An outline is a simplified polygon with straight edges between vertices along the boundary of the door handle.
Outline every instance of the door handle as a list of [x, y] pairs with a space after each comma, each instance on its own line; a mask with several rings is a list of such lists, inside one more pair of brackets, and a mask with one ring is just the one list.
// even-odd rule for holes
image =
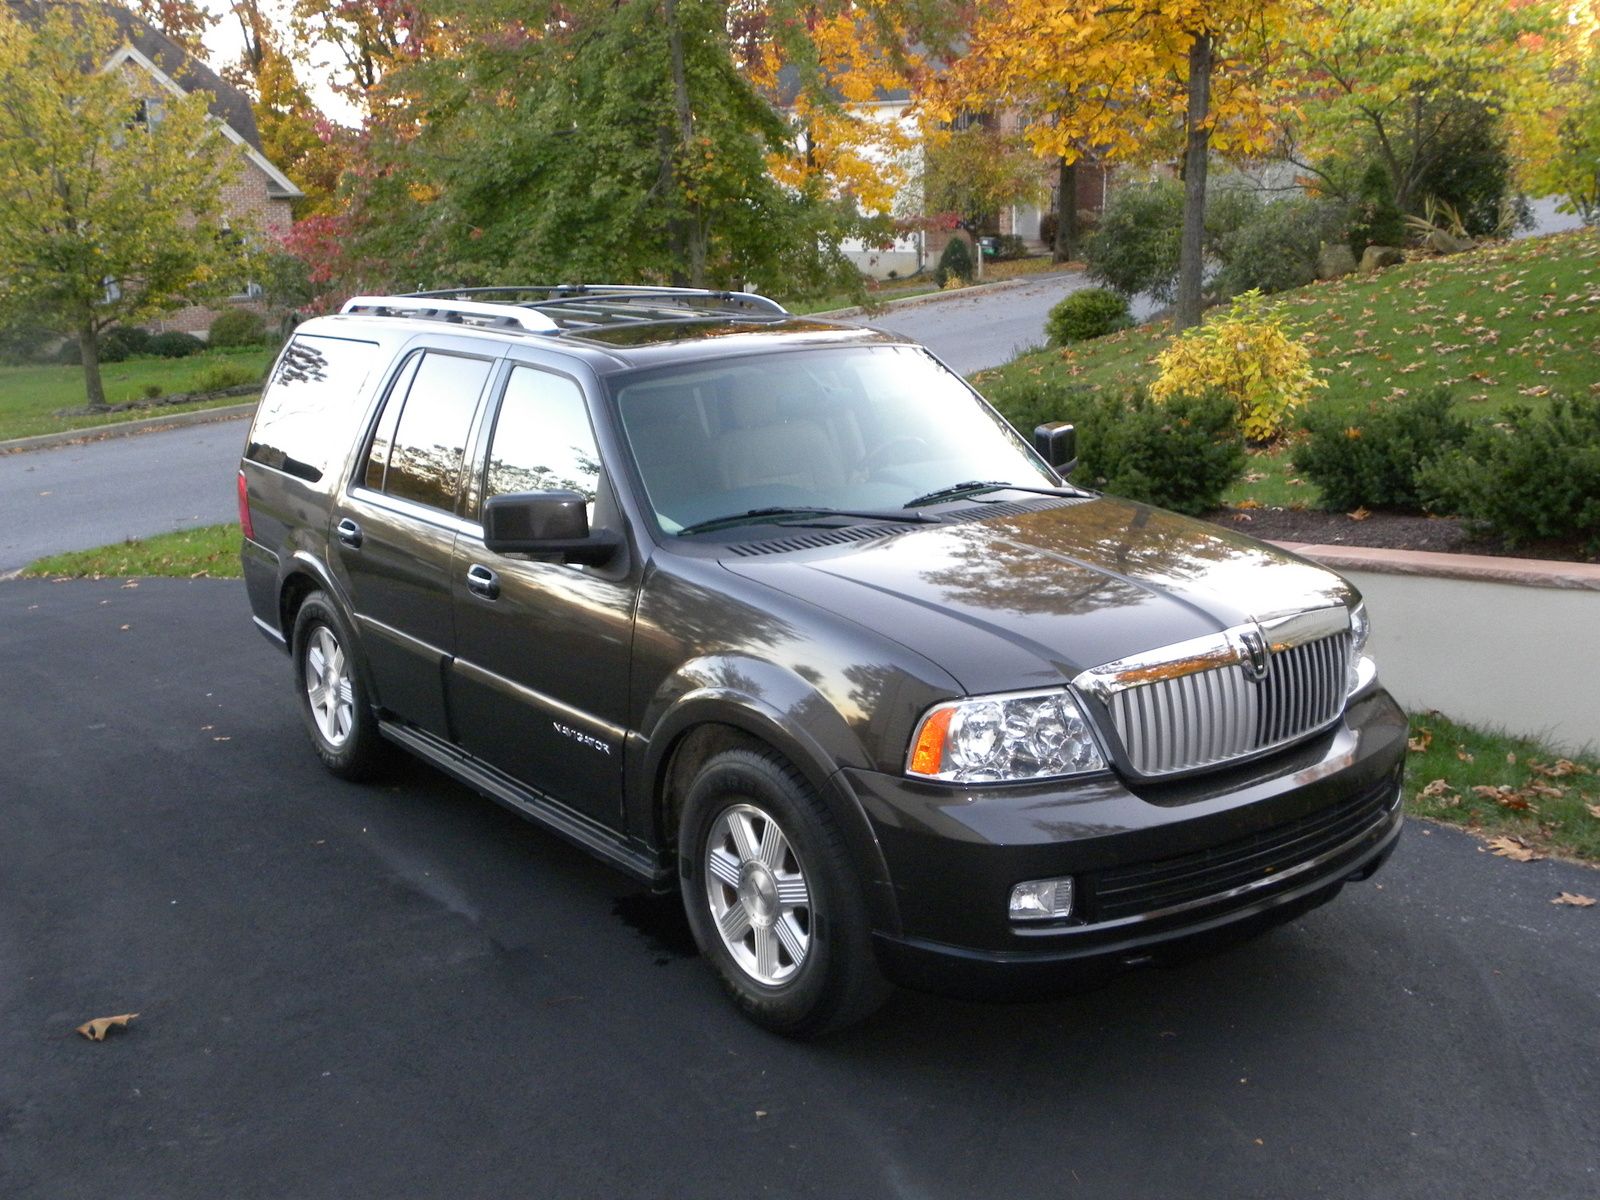
[[497, 574], [487, 567], [479, 564], [474, 564], [468, 569], [466, 580], [468, 589], [475, 594], [487, 600], [496, 600], [500, 593], [500, 584]]
[[353, 520], [349, 518], [339, 520], [335, 528], [335, 534], [339, 541], [350, 548], [358, 548], [362, 545], [363, 535], [360, 526]]

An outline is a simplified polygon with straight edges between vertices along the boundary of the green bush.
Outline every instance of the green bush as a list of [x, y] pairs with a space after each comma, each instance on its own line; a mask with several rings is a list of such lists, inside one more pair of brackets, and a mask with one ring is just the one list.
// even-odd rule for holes
[[1222, 265], [1214, 281], [1214, 288], [1226, 297], [1254, 290], [1269, 293], [1303, 286], [1316, 280], [1319, 253], [1323, 242], [1343, 237], [1343, 215], [1338, 206], [1310, 199], [1291, 199], [1261, 205], [1240, 224], [1218, 236], [1213, 252]]
[[970, 281], [974, 273], [973, 257], [969, 245], [963, 237], [954, 236], [946, 245], [940, 257], [935, 272], [935, 282], [943, 288], [952, 277], [964, 282]]
[[217, 391], [258, 382], [262, 376], [260, 371], [243, 363], [223, 361], [210, 364], [201, 370], [194, 382], [193, 390], [198, 392]]
[[205, 343], [191, 334], [175, 331], [170, 331], [152, 336], [148, 344], [147, 352], [152, 355], [165, 358], [183, 358], [205, 350]]
[[1420, 472], [1419, 489], [1432, 508], [1460, 514], [1481, 531], [1499, 534], [1511, 546], [1537, 539], [1581, 539], [1592, 553], [1600, 553], [1600, 394], [1581, 397], [1553, 397], [1548, 410], [1537, 414], [1524, 406], [1507, 410], [1498, 424], [1474, 428], [1463, 446], [1431, 460]]
[[1439, 388], [1394, 402], [1372, 403], [1363, 409], [1313, 408], [1302, 422], [1310, 436], [1293, 451], [1294, 469], [1319, 487], [1325, 508], [1335, 511], [1349, 511], [1359, 508], [1421, 511], [1425, 505], [1417, 484], [1420, 470], [1429, 460], [1466, 442], [1468, 425], [1453, 414], [1450, 390]]
[[1096, 338], [1126, 327], [1131, 321], [1127, 299], [1109, 289], [1089, 288], [1069, 295], [1052, 307], [1046, 320], [1046, 331], [1052, 343], [1058, 345]]
[[122, 361], [127, 358], [149, 353], [150, 333], [141, 327], [126, 325], [117, 325], [106, 331], [101, 337], [99, 343], [101, 361], [110, 362]]
[[1124, 497], [1193, 515], [1220, 507], [1222, 494], [1245, 472], [1246, 456], [1233, 402], [1223, 395], [1175, 396], [1163, 403], [1152, 401], [1143, 389], [1117, 395], [1057, 388], [1039, 381], [1029, 381], [998, 392], [992, 402], [1030, 442], [1034, 426], [1052, 420], [1071, 420], [1077, 427], [1080, 465], [1074, 481]]
[[993, 257], [998, 261], [1009, 261], [1022, 259], [1029, 256], [1029, 250], [1025, 241], [1021, 236], [1013, 234], [999, 235]]
[[1165, 304], [1173, 300], [1178, 270], [1184, 189], [1174, 181], [1163, 181], [1130, 185], [1115, 191], [1100, 218], [1097, 228], [1084, 240], [1084, 255], [1091, 277], [1127, 297], [1148, 292]]
[[213, 348], [225, 348], [260, 345], [266, 341], [265, 323], [259, 314], [245, 309], [231, 309], [218, 315], [211, 325], [208, 337], [208, 345]]
[[81, 346], [76, 338], [67, 338], [56, 350], [53, 357], [55, 362], [62, 365], [80, 365], [82, 361]]
[[1513, 168], [1502, 121], [1487, 104], [1464, 102], [1448, 121], [1415, 185], [1415, 195], [1449, 205], [1460, 217], [1466, 233], [1473, 237], [1495, 236], [1512, 231], [1501, 226], [1507, 208], [1517, 224], [1530, 224], [1531, 212], [1525, 200], [1515, 194]]
[[1368, 165], [1362, 177], [1347, 229], [1348, 242], [1353, 253], [1359, 260], [1368, 245], [1405, 246], [1407, 238], [1404, 216], [1396, 204], [1390, 174], [1382, 163], [1374, 161]]
[[1223, 242], [1237, 231], [1258, 220], [1264, 206], [1258, 191], [1252, 185], [1222, 185], [1208, 191], [1204, 221], [1205, 246], [1208, 253], [1216, 254]]

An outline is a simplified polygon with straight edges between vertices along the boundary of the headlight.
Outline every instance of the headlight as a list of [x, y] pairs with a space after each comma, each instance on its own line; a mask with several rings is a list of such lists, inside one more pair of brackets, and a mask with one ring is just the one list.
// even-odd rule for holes
[[923, 778], [965, 783], [987, 783], [1058, 777], [1105, 769], [1105, 760], [1075, 700], [1064, 690], [971, 698], [937, 705], [919, 722], [907, 759], [907, 774]]
[[1370, 628], [1370, 622], [1364, 604], [1359, 602], [1350, 614], [1350, 626], [1351, 636], [1347, 669], [1346, 688], [1347, 696], [1352, 695], [1368, 685], [1376, 675], [1375, 665], [1365, 654]]

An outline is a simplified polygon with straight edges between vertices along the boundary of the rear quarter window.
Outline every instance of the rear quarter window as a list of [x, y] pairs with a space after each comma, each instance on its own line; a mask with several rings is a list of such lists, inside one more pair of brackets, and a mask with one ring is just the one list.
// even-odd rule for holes
[[314, 483], [320, 480], [334, 459], [343, 457], [361, 415], [359, 401], [365, 385], [377, 365], [380, 347], [377, 343], [313, 335], [295, 335], [279, 359], [264, 392], [246, 450], [247, 459]]

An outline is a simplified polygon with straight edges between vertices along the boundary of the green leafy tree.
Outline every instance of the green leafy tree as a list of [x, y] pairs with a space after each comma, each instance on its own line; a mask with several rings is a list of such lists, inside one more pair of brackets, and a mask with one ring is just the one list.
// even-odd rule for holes
[[226, 232], [220, 192], [238, 163], [237, 153], [207, 112], [207, 95], [172, 96], [130, 68], [104, 68], [118, 44], [112, 22], [89, 6], [48, 6], [25, 25], [8, 5], [0, 10], [0, 323], [24, 315], [41, 326], [79, 339], [89, 408], [106, 406], [97, 353], [100, 333], [117, 322], [134, 322], [231, 289], [243, 277], [246, 230]]
[[954, 129], [935, 132], [927, 149], [924, 179], [924, 209], [931, 215], [944, 215], [972, 238], [979, 278], [982, 274], [982, 254], [976, 252], [983, 223], [1006, 206], [1035, 200], [1043, 193], [1042, 169], [1020, 136], [1003, 132], [993, 121], [968, 118], [960, 121]]

